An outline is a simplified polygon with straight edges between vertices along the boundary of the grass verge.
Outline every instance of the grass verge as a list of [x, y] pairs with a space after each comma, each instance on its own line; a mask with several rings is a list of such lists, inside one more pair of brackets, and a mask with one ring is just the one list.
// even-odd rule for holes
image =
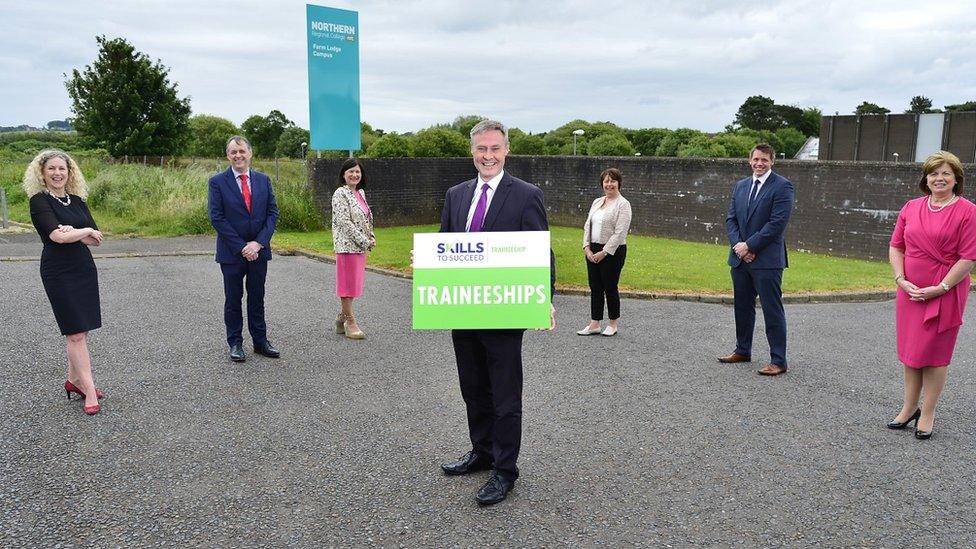
[[[631, 235], [628, 239], [628, 253], [620, 284], [621, 289], [652, 292], [699, 294], [731, 294], [729, 269], [726, 263], [728, 249], [724, 246]], [[792, 294], [890, 290], [890, 267], [885, 263], [832, 257], [793, 251], [790, 255], [790, 267], [784, 271], [783, 292]], [[437, 224], [376, 229], [378, 247], [368, 255], [368, 265], [409, 272], [413, 232], [437, 232]], [[552, 227], [552, 244], [557, 262], [557, 286], [587, 288], [586, 270], [582, 250], [582, 237], [580, 228]], [[274, 236], [274, 246], [284, 249], [303, 249], [319, 253], [332, 254], [331, 234], [328, 230], [304, 233], [280, 232]]]

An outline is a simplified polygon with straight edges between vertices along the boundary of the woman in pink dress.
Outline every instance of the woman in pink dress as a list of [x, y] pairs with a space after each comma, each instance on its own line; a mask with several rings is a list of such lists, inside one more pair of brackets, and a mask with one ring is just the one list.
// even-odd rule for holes
[[353, 314], [352, 303], [355, 298], [362, 295], [365, 275], [366, 253], [374, 247], [376, 242], [373, 230], [373, 217], [362, 189], [366, 183], [366, 175], [360, 160], [353, 158], [343, 163], [339, 172], [339, 186], [334, 193], [332, 200], [332, 229], [333, 243], [336, 260], [336, 294], [340, 298], [341, 308], [336, 320], [336, 332], [352, 339], [364, 339], [365, 335], [359, 326]]
[[976, 205], [962, 197], [964, 176], [960, 160], [951, 153], [940, 150], [927, 158], [918, 186], [925, 196], [908, 201], [899, 214], [890, 243], [889, 257], [898, 289], [896, 295], [896, 333], [898, 358], [904, 365], [904, 402], [900, 413], [887, 425], [891, 429], [903, 429], [915, 420], [915, 438], [928, 439], [932, 434], [935, 409], [946, 382], [947, 372], [962, 321], [971, 283], [970, 273], [976, 260]]

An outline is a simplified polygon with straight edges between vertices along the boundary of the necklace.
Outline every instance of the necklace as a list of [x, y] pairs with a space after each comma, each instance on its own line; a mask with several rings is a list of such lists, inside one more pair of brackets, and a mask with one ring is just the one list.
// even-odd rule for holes
[[70, 206], [71, 202], [70, 195], [66, 194], [64, 198], [66, 199], [62, 201], [62, 197], [57, 196], [52, 194], [53, 193], [48, 192], [48, 194], [57, 200], [61, 205], [66, 206], [64, 207]]
[[931, 194], [927, 200], [927, 205], [930, 212], [936, 213], [941, 211], [947, 207], [952, 204], [958, 199], [958, 195], [955, 195], [944, 204], [937, 207], [933, 207]]

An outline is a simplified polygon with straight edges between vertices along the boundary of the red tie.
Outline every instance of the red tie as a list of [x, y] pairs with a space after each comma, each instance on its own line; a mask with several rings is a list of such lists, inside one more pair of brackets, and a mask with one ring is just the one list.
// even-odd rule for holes
[[251, 212], [251, 194], [248, 183], [248, 174], [240, 174], [241, 182], [241, 189], [245, 205], [249, 213]]

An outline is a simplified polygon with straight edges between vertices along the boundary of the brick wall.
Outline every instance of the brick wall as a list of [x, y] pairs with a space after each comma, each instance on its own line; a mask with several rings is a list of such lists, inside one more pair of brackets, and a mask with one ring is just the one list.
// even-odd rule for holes
[[[631, 201], [634, 210], [633, 233], [713, 243], [726, 243], [725, 220], [732, 183], [750, 174], [745, 159], [691, 159], [636, 157], [611, 158], [599, 157], [511, 156], [505, 162], [509, 173], [542, 187], [551, 224], [581, 227], [593, 199], [602, 194], [597, 179], [603, 169], [616, 166], [624, 173], [623, 195]], [[822, 161], [814, 162], [783, 160], [776, 163], [774, 170], [792, 180], [796, 189], [796, 206], [786, 235], [789, 248], [849, 257], [886, 260], [889, 237], [898, 213], [905, 201], [918, 195], [919, 164], [903, 163]], [[452, 185], [474, 177], [475, 170], [469, 158], [412, 158], [404, 159], [364, 159], [369, 181], [366, 193], [378, 226], [438, 223], [445, 192]], [[331, 214], [331, 196], [338, 183], [337, 174], [343, 159], [311, 160], [310, 181], [316, 201], [328, 220]], [[973, 173], [973, 166], [969, 165], [966, 173]]]

